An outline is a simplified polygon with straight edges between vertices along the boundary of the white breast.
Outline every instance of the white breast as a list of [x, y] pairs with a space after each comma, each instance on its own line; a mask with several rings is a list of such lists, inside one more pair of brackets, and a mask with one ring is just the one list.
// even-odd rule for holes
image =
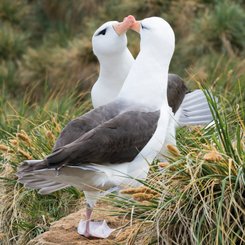
[[97, 81], [94, 85], [91, 91], [91, 96], [93, 107], [96, 108], [100, 106], [104, 105], [114, 100], [117, 96], [121, 88], [120, 83], [116, 83], [115, 81], [114, 85], [112, 82], [108, 87], [108, 84], [106, 84], [100, 81]]

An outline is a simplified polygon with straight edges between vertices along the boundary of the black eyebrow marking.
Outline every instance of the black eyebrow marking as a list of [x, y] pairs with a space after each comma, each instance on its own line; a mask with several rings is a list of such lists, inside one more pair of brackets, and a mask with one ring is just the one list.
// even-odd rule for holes
[[106, 28], [102, 30], [95, 36], [104, 35], [105, 35], [107, 30], [107, 28]]
[[145, 26], [141, 23], [142, 30], [143, 29], [149, 30], [151, 28], [149, 28]]

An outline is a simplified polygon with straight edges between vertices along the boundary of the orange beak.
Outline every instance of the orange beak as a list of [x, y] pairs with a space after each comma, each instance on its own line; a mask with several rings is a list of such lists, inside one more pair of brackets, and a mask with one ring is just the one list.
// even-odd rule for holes
[[126, 17], [125, 17], [123, 21], [113, 25], [113, 27], [115, 31], [119, 36], [125, 33], [130, 29], [131, 29], [132, 26], [136, 21], [134, 17], [135, 16], [130, 15]]
[[134, 20], [136, 21], [132, 24], [130, 29], [131, 29], [139, 33], [140, 33], [141, 25], [140, 21], [138, 21]]

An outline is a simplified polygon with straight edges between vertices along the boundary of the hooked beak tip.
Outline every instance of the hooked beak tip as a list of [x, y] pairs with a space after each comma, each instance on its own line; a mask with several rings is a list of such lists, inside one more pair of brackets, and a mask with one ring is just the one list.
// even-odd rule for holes
[[131, 27], [130, 29], [138, 33], [140, 33], [141, 27], [141, 22], [139, 21], [135, 21]]
[[125, 17], [123, 21], [113, 25], [113, 27], [115, 31], [119, 36], [127, 32], [135, 22], [136, 21], [134, 17], [135, 16], [130, 15], [126, 17]]

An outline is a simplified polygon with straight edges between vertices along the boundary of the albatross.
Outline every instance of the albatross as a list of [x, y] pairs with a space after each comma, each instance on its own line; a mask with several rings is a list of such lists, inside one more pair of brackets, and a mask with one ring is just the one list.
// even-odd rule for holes
[[145, 18], [140, 23], [140, 51], [116, 99], [108, 104], [99, 107], [71, 121], [63, 130], [57, 140], [54, 151], [42, 160], [26, 160], [19, 166], [17, 174], [19, 182], [30, 188], [37, 189], [43, 194], [52, 192], [51, 179], [56, 186], [58, 183], [76, 187], [84, 192], [87, 204], [86, 213], [86, 220], [79, 222], [78, 232], [87, 237], [108, 237], [112, 231], [105, 222], [94, 222], [90, 220], [93, 208], [101, 192], [116, 186], [124, 187], [140, 185], [136, 178], [146, 178], [150, 164], [161, 149], [168, 129], [169, 120], [172, 110], [168, 105], [167, 98], [167, 81], [169, 65], [174, 51], [175, 43], [174, 33], [170, 25], [164, 20], [158, 17]]
[[[97, 80], [94, 84], [91, 91], [91, 96], [93, 107], [95, 108], [113, 101], [118, 95], [131, 68], [134, 62], [134, 59], [127, 46], [127, 38], [125, 30], [125, 26], [126, 26], [135, 31], [139, 31], [139, 26], [133, 16], [129, 15], [119, 26], [117, 21], [109, 21], [105, 23], [96, 30], [92, 38], [93, 53], [97, 56], [100, 66], [99, 76]], [[193, 125], [207, 124], [211, 122], [213, 118], [205, 95], [202, 90], [198, 89], [190, 92], [182, 79], [178, 75], [169, 73], [168, 76], [168, 84], [167, 93], [168, 103], [174, 114], [169, 125], [169, 132], [166, 139], [165, 146], [168, 144], [176, 144], [175, 137], [175, 129], [178, 127]], [[163, 147], [162, 154], [158, 154], [161, 160], [163, 154], [167, 156], [166, 147]]]

